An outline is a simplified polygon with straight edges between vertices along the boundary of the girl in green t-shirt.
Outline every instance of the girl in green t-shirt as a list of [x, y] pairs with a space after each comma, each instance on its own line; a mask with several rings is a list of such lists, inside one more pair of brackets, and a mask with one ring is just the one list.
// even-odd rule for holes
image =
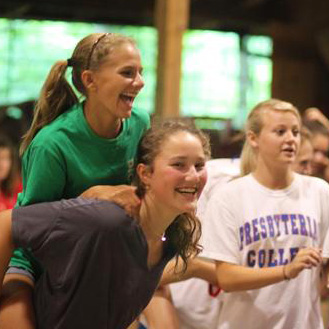
[[[56, 62], [53, 66], [42, 88], [40, 97], [36, 104], [34, 118], [31, 126], [24, 138], [20, 150], [22, 158], [23, 191], [18, 198], [17, 207], [47, 201], [52, 201], [80, 196], [96, 198], [100, 195], [119, 204], [129, 213], [136, 213], [140, 204], [140, 199], [136, 196], [134, 187], [128, 185], [132, 177], [137, 146], [142, 135], [149, 126], [149, 118], [147, 113], [133, 109], [134, 100], [144, 85], [142, 74], [142, 67], [140, 55], [135, 43], [131, 38], [119, 34], [105, 33], [94, 33], [82, 39], [77, 45], [70, 59]], [[40, 269], [37, 262], [28, 251], [20, 249], [15, 251], [10, 263], [10, 267], [4, 280], [0, 313], [0, 323], [4, 326], [26, 329], [34, 328], [34, 315], [31, 296], [33, 291], [33, 279], [39, 275]], [[65, 77], [68, 67], [72, 67], [72, 82], [76, 90], [84, 97], [84, 101], [80, 103], [77, 95]]]

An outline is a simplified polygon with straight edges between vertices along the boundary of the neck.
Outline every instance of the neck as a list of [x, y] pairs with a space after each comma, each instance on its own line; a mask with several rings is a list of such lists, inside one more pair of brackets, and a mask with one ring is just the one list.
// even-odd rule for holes
[[164, 235], [166, 230], [178, 215], [167, 211], [160, 206], [159, 207], [159, 202], [155, 202], [150, 196], [145, 196], [142, 201], [140, 210], [139, 215], [139, 219], [140, 225], [148, 241], [161, 241]]
[[258, 165], [255, 171], [253, 171], [253, 175], [258, 182], [264, 186], [270, 189], [276, 190], [277, 189], [283, 189], [288, 187], [292, 183], [293, 179], [293, 172], [289, 166], [285, 168], [275, 168], [263, 165]]
[[[114, 138], [118, 136], [121, 130], [122, 124], [122, 119], [115, 117], [111, 115], [102, 115], [103, 111], [97, 110], [97, 106], [94, 106], [90, 101], [86, 101], [84, 105], [84, 114], [85, 118], [90, 127], [98, 136], [109, 139]], [[105, 111], [103, 112], [107, 114], [109, 112]]]

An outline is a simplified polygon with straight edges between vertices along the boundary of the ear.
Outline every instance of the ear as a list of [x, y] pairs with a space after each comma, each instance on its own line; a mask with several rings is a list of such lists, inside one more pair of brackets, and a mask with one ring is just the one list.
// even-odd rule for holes
[[254, 132], [249, 130], [248, 132], [247, 130], [246, 139], [247, 139], [249, 144], [250, 144], [252, 148], [257, 148], [258, 146], [258, 137]]
[[152, 173], [150, 166], [146, 165], [142, 163], [139, 163], [137, 166], [136, 171], [137, 175], [138, 175], [140, 180], [145, 186], [149, 186], [151, 181]]
[[90, 70], [84, 70], [81, 74], [81, 79], [83, 83], [83, 84], [87, 91], [91, 91], [94, 90], [95, 92], [96, 88], [95, 77], [94, 73]]

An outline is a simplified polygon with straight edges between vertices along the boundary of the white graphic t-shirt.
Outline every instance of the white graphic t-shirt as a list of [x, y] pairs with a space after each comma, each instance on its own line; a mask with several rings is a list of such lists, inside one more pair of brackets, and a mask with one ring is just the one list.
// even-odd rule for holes
[[[293, 182], [288, 188], [281, 190], [271, 190], [258, 183], [251, 174], [244, 177], [236, 179], [214, 191], [208, 203], [203, 222], [202, 244], [204, 248], [202, 256], [213, 259], [254, 268], [280, 266], [292, 261], [300, 248], [308, 246], [322, 247], [329, 220], [329, 185], [321, 179], [295, 174]], [[268, 286], [264, 288], [240, 292], [225, 293], [223, 305], [219, 317], [218, 329], [298, 329], [302, 328], [313, 329], [323, 328], [319, 302], [319, 293], [317, 287], [319, 275], [319, 269], [303, 270], [297, 278]]]

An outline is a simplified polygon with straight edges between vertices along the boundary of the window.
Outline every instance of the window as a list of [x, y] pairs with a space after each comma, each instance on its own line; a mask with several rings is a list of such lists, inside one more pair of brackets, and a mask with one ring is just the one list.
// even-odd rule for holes
[[[271, 63], [272, 44], [270, 38], [265, 36], [242, 36], [236, 33], [200, 30], [190, 30], [185, 33], [183, 44], [181, 92], [181, 114], [186, 116], [209, 117], [215, 119], [232, 119], [233, 125], [240, 128], [249, 110], [258, 102], [270, 97], [272, 64]], [[55, 61], [69, 58], [77, 42], [87, 34], [95, 32], [119, 32], [133, 37], [136, 41], [141, 52], [144, 69], [145, 86], [136, 101], [136, 107], [143, 108], [150, 113], [154, 112], [156, 81], [157, 40], [157, 31], [151, 27], [123, 26], [72, 22], [0, 19], [0, 31], [1, 35], [0, 48], [0, 105], [18, 103], [37, 98], [43, 82], [51, 67]]]
[[272, 51], [271, 38], [263, 36], [241, 36], [234, 32], [203, 31], [195, 30], [186, 32], [184, 39], [183, 56], [181, 105], [183, 114], [196, 117], [206, 117], [216, 119], [232, 119], [234, 126], [241, 127], [250, 109], [260, 101], [270, 98], [271, 92], [272, 63], [270, 58]]

